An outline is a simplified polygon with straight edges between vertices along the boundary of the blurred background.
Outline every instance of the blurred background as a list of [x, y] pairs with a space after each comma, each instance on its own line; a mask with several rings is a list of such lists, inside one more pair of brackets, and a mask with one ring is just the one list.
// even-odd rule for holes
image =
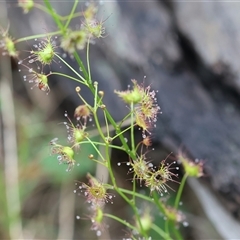
[[[150, 154], [155, 163], [160, 163], [171, 151], [176, 155], [181, 148], [193, 158], [204, 159], [206, 176], [200, 180], [190, 179], [184, 192], [181, 209], [185, 212], [189, 226], [182, 227], [185, 239], [240, 239], [240, 123], [240, 73], [239, 69], [240, 57], [240, 3], [227, 1], [202, 2], [178, 1], [145, 1], [104, 1], [96, 2], [99, 7], [98, 19], [104, 22], [106, 29], [105, 37], [96, 41], [91, 47], [90, 54], [93, 79], [99, 82], [99, 89], [105, 91], [104, 102], [117, 121], [128, 111], [122, 101], [115, 97], [114, 90], [123, 90], [127, 88], [131, 79], [137, 79], [140, 83], [146, 75], [145, 85], [150, 84], [153, 89], [158, 90], [157, 99], [163, 113], [159, 117], [156, 129], [152, 135], [155, 151]], [[58, 165], [57, 156], [51, 156], [49, 142], [57, 136], [63, 143], [67, 143], [67, 133], [63, 123], [65, 110], [72, 119], [75, 108], [82, 103], [75, 93], [75, 83], [60, 77], [51, 77], [49, 84], [52, 91], [48, 95], [37, 88], [31, 89], [32, 85], [23, 81], [24, 72], [19, 72], [19, 66], [17, 61], [1, 54], [0, 69], [0, 166], [1, 209], [0, 214], [0, 239], [120, 239], [129, 235], [125, 228], [112, 222], [105, 222], [110, 226], [101, 237], [97, 238], [95, 231], [89, 231], [91, 226], [84, 196], [72, 193], [76, 188], [75, 181], [85, 181], [86, 172], [94, 173], [99, 170], [86, 158], [94, 150], [88, 147], [82, 147], [75, 159], [81, 163], [68, 174], [65, 165]], [[26, 14], [17, 6], [17, 1], [0, 1], [0, 24], [4, 30], [10, 25], [9, 34], [16, 39], [34, 34], [38, 34], [56, 30], [55, 24], [37, 8]], [[127, 169], [117, 167], [118, 162], [128, 160], [124, 154], [113, 152], [111, 157], [115, 163], [117, 180], [126, 188], [131, 187]], [[112, 206], [105, 209], [132, 222], [131, 212], [117, 195]], [[67, 15], [71, 10], [73, 1], [51, 1], [58, 14]], [[21, 56], [28, 55], [34, 41], [27, 41], [17, 45], [19, 50], [25, 49]], [[57, 62], [50, 67], [50, 71], [59, 71], [71, 74], [65, 66]], [[72, 23], [73, 30], [82, 24], [81, 20], [77, 17]], [[77, 68], [77, 63], [69, 56], [65, 56], [68, 63]], [[91, 102], [92, 98], [88, 90], [83, 90], [83, 96]], [[79, 6], [78, 10], [82, 11], [89, 3], [84, 1]], [[155, 216], [160, 226], [164, 223], [163, 216]], [[80, 53], [85, 62], [85, 50]], [[141, 132], [136, 132], [136, 140], [141, 136]], [[173, 192], [168, 200], [175, 197]], [[106, 174], [100, 171], [99, 176]], [[57, 52], [63, 51], [58, 47]]]

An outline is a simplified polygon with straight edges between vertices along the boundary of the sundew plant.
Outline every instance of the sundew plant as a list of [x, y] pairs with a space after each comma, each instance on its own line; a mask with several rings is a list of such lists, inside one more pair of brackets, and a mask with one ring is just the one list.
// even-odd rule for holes
[[[28, 73], [23, 76], [23, 80], [29, 82], [34, 91], [42, 91], [43, 97], [47, 97], [52, 93], [49, 84], [49, 76], [54, 75], [64, 76], [66, 81], [75, 81], [79, 85], [73, 90], [79, 98], [79, 105], [75, 110], [73, 119], [68, 115], [67, 110], [63, 113], [66, 118], [65, 127], [67, 131], [67, 142], [56, 137], [50, 141], [51, 155], [56, 155], [56, 164], [66, 164], [66, 171], [61, 174], [69, 174], [78, 170], [77, 165], [81, 165], [81, 161], [90, 161], [97, 165], [101, 165], [106, 169], [109, 176], [109, 182], [103, 182], [92, 174], [86, 172], [87, 182], [77, 183], [77, 188], [73, 194], [80, 192], [81, 197], [86, 198], [85, 204], [89, 206], [88, 213], [91, 223], [90, 231], [96, 231], [96, 236], [100, 236], [111, 227], [111, 222], [120, 222], [126, 234], [126, 239], [152, 239], [152, 233], [160, 239], [183, 239], [179, 227], [189, 225], [183, 212], [179, 210], [179, 204], [184, 186], [188, 177], [203, 177], [203, 161], [193, 161], [180, 152], [176, 157], [167, 157], [163, 160], [159, 159], [157, 164], [148, 157], [148, 153], [152, 151], [152, 135], [161, 110], [157, 100], [157, 91], [143, 81], [129, 80], [129, 86], [125, 91], [112, 89], [116, 96], [123, 104], [127, 106], [128, 112], [120, 121], [115, 121], [108, 110], [108, 104], [104, 100], [105, 93], [96, 79], [92, 79], [91, 70], [90, 48], [93, 43], [97, 44], [99, 38], [107, 37], [103, 20], [97, 20], [98, 5], [91, 3], [85, 4], [81, 12], [75, 11], [80, 1], [68, 2], [73, 5], [70, 14], [63, 17], [54, 10], [49, 0], [44, 0], [43, 4], [29, 0], [18, 0], [18, 5], [26, 15], [35, 7], [52, 18], [55, 23], [54, 33], [49, 31], [44, 34], [40, 34], [17, 39], [10, 35], [6, 26], [1, 26], [0, 46], [1, 52], [5, 57], [9, 56], [16, 60], [21, 71]], [[132, 190], [125, 189], [120, 187], [113, 170], [113, 166], [123, 167], [123, 163], [118, 162], [111, 158], [111, 149], [121, 150], [128, 155], [128, 159], [125, 163], [129, 169], [129, 173], [126, 177], [126, 181], [130, 181], [132, 185]], [[131, 210], [132, 219], [128, 221], [112, 213], [106, 213], [104, 207], [108, 204], [113, 204], [117, 197], [122, 198]], [[26, 58], [22, 56], [23, 50], [18, 48], [19, 43], [34, 40], [36, 40]], [[51, 71], [51, 66], [54, 62], [66, 66], [76, 77], [70, 76], [59, 69], [59, 72]], [[95, 151], [83, 160], [81, 156], [81, 151], [86, 145], [90, 145]], [[92, 94], [92, 105], [82, 96], [83, 87], [87, 87]], [[75, 66], [71, 66], [62, 55], [62, 50], [75, 60]], [[71, 29], [70, 22], [78, 17], [80, 24], [78, 29]], [[134, 134], [137, 128], [142, 132], [142, 139], [137, 143]], [[174, 192], [175, 196], [174, 203], [170, 205], [165, 198]], [[99, 141], [94, 140], [91, 134], [93, 128], [98, 131]], [[183, 178], [180, 179], [177, 172], [180, 163], [184, 170]], [[79, 52], [86, 54], [86, 65], [82, 62]], [[164, 224], [160, 225], [156, 219], [156, 215], [164, 218]], [[171, 187], [173, 181], [177, 187], [176, 193]], [[125, 140], [125, 132], [129, 133], [130, 139]], [[104, 121], [100, 121], [99, 112], [104, 116]], [[145, 194], [137, 190], [141, 187], [145, 189]], [[146, 204], [144, 208], [142, 204], [138, 204], [140, 200]], [[81, 219], [81, 213], [78, 214], [77, 219]], [[110, 224], [106, 226], [106, 218]], [[120, 141], [120, 146], [114, 143]], [[110, 17], [107, 21], [111, 21]]]

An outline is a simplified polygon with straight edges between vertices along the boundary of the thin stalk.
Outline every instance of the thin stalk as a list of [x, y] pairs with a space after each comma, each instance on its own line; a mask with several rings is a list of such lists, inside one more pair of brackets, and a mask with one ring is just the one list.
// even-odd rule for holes
[[[43, 11], [44, 12], [50, 15], [51, 15], [51, 13], [48, 8], [47, 8], [42, 5], [35, 2], [34, 3], [34, 8], [36, 8]], [[58, 17], [58, 18], [62, 17], [60, 16], [56, 13], [56, 14]]]
[[124, 133], [130, 130], [131, 128], [131, 126], [129, 126], [129, 127], [125, 129], [113, 137], [111, 138], [114, 139], [118, 137]]
[[177, 231], [175, 227], [171, 228], [173, 229], [174, 235], [175, 235], [177, 240], [183, 240], [183, 238], [180, 232], [178, 230]]
[[[83, 13], [81, 12], [77, 12], [72, 15], [72, 20], [74, 18], [83, 16]], [[59, 17], [62, 21], [66, 21], [67, 18], [68, 20], [68, 15], [64, 16], [59, 16]]]
[[[50, 15], [51, 15], [50, 11], [42, 5], [41, 4], [37, 4], [35, 1], [34, 6], [34, 7], [40, 10], [41, 10], [46, 13]], [[67, 21], [69, 17], [69, 15], [63, 16], [60, 15], [56, 13], [56, 16], [62, 21]], [[81, 12], [75, 12], [77, 13], [73, 13], [71, 17], [71, 19], [75, 19], [74, 18], [83, 16], [83, 13]]]
[[156, 205], [163, 214], [165, 214], [166, 211], [164, 206], [161, 202], [160, 200], [159, 202], [159, 197], [156, 192], [153, 192], [153, 198]]
[[101, 128], [97, 115], [95, 111], [94, 110], [93, 115], [97, 129], [98, 129], [99, 134], [103, 140], [105, 143], [106, 141], [105, 136], [104, 135], [101, 129]]
[[151, 225], [151, 229], [152, 229], [156, 232], [163, 238], [167, 240], [172, 240], [172, 238], [170, 238], [168, 234], [167, 234], [155, 224], [153, 222]]
[[51, 75], [57, 75], [65, 77], [80, 83], [86, 85], [85, 82], [82, 81], [78, 79], [73, 77], [66, 74], [61, 73], [57, 72], [51, 72]]
[[[109, 144], [109, 147], [124, 151], [126, 150], [124, 149], [123, 148], [116, 145], [113, 145]], [[92, 141], [91, 141], [92, 143], [96, 145], [104, 146], [107, 144], [105, 143], [98, 142]], [[90, 143], [88, 142], [90, 141], [84, 141], [80, 143], [79, 144], [79, 145], [86, 144]]]
[[132, 195], [134, 194], [135, 196], [142, 199], [152, 203], [154, 202], [153, 199], [146, 196], [138, 193], [134, 193], [131, 191], [126, 189], [120, 188], [119, 189], [120, 191], [127, 194]]
[[133, 188], [132, 192], [133, 190], [133, 195], [131, 196], [133, 196], [132, 200], [135, 205], [136, 198], [136, 194], [135, 196], [136, 192], [136, 181], [134, 177], [133, 182]]
[[166, 234], [170, 237], [169, 226], [169, 220], [166, 220], [165, 223], [165, 230]]
[[137, 208], [133, 202], [122, 192], [119, 189], [116, 182], [115, 176], [114, 176], [111, 164], [111, 162], [109, 154], [109, 147], [107, 143], [106, 145], [106, 158], [108, 162], [108, 168], [110, 177], [113, 184], [114, 188], [119, 195], [126, 201], [133, 210], [135, 215], [136, 219], [137, 220], [141, 230], [141, 234], [145, 237], [147, 237], [147, 235], [143, 229], [141, 221]]
[[134, 108], [134, 104], [132, 102], [131, 104], [131, 145], [132, 149], [131, 149], [133, 153], [134, 155], [135, 153], [135, 149], [136, 151], [135, 146], [134, 131], [134, 110], [133, 112]]
[[30, 40], [39, 38], [43, 38], [47, 36], [51, 36], [61, 34], [61, 31], [56, 31], [54, 32], [46, 33], [34, 35], [29, 36], [21, 38], [18, 39], [14, 41], [14, 43], [18, 43]]
[[188, 175], [189, 174], [185, 173], [182, 179], [180, 186], [178, 190], [177, 195], [175, 199], [175, 203], [174, 205], [175, 209], [177, 209], [179, 204], [180, 199], [183, 191], [183, 189], [185, 185]]
[[115, 220], [126, 226], [131, 229], [137, 232], [138, 232], [138, 229], [129, 223], [124, 220], [122, 220], [122, 219], [115, 216], [116, 215], [107, 214], [109, 213], [104, 213], [104, 216]]
[[106, 109], [103, 109], [104, 117], [106, 126], [107, 136], [109, 139], [109, 127], [106, 115], [105, 110]]
[[82, 62], [82, 61], [79, 56], [77, 52], [75, 51], [73, 54], [75, 59], [77, 62], [82, 71], [84, 76], [86, 80], [87, 82], [89, 78], [89, 77], [84, 65]]
[[86, 101], [79, 93], [78, 91], [77, 94], [79, 97], [83, 102], [90, 110], [92, 112], [94, 112], [94, 110]]
[[99, 83], [95, 82], [94, 87], [95, 87], [94, 98], [94, 111], [96, 112], [98, 108], [97, 100], [98, 98], [98, 84]]
[[74, 4], [71, 11], [69, 15], [66, 23], [65, 24], [64, 29], [66, 30], [68, 27], [73, 17], [73, 15], [76, 9], [78, 4], [78, 0], [75, 0]]
[[85, 86], [86, 84], [86, 79], [85, 79], [74, 69], [64, 60], [63, 61], [63, 57], [62, 59], [58, 54], [55, 53], [55, 56], [61, 60], [70, 70], [71, 68], [71, 71], [75, 73], [81, 80], [85, 82]]
[[98, 149], [94, 143], [95, 142], [92, 142], [90, 138], [86, 137], [86, 138], [94, 148], [98, 155], [101, 157], [102, 161], [105, 161], [105, 159], [102, 155], [100, 151]]
[[90, 53], [89, 47], [90, 43], [90, 39], [89, 37], [87, 44], [87, 62], [88, 76], [88, 83], [91, 84], [92, 84], [91, 73], [90, 65], [89, 56], [89, 51]]
[[[160, 202], [162, 201], [159, 201], [159, 197], [158, 197], [156, 192], [153, 192], [154, 201], [156, 205], [160, 211], [161, 212], [164, 214], [166, 214], [165, 206]], [[170, 238], [169, 227], [169, 220], [166, 220], [165, 225], [165, 231], [168, 235]]]
[[44, 2], [46, 6], [49, 11], [50, 14], [60, 30], [61, 30], [62, 34], [64, 33], [64, 27], [60, 20], [59, 19], [59, 18], [55, 11], [52, 7], [51, 2], [50, 4], [49, 0], [44, 0]]
[[129, 118], [130, 115], [131, 117], [131, 112], [129, 112], [121, 121], [119, 124], [119, 127], [121, 127], [125, 120]]

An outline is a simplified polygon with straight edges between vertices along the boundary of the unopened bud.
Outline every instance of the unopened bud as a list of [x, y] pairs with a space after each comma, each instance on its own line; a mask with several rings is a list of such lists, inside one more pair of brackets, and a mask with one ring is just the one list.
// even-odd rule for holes
[[105, 96], [104, 95], [104, 91], [100, 91], [98, 92], [101, 97]]
[[78, 94], [81, 90], [81, 89], [78, 85], [75, 89], [75, 90]]

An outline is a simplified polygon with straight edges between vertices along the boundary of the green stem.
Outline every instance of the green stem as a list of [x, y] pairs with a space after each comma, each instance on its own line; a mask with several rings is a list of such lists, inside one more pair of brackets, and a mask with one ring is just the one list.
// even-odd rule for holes
[[131, 126], [129, 126], [129, 127], [125, 129], [119, 133], [113, 136], [112, 139], [114, 139], [118, 137], [124, 133], [130, 130], [131, 128]]
[[165, 231], [166, 233], [169, 237], [170, 238], [169, 226], [169, 222], [168, 218], [165, 222]]
[[97, 102], [98, 98], [98, 84], [96, 81], [94, 84], [95, 89], [94, 96], [94, 111], [96, 112], [99, 106]]
[[188, 175], [189, 174], [185, 173], [182, 179], [180, 186], [178, 190], [177, 195], [175, 199], [175, 203], [174, 205], [175, 209], [177, 209], [179, 204], [180, 200], [183, 190], [184, 187], [187, 179]]
[[66, 30], [68, 27], [73, 17], [73, 15], [76, 9], [78, 4], [78, 0], [75, 0], [74, 4], [71, 11], [69, 15], [66, 23], [65, 24], [64, 29]]
[[119, 124], [120, 128], [121, 127], [125, 120], [129, 118], [130, 115], [131, 117], [131, 112], [129, 112], [121, 121]]
[[159, 202], [159, 197], [156, 192], [153, 192], [153, 198], [156, 205], [163, 214], [167, 213], [166, 212], [165, 207], [161, 202], [160, 200]]
[[61, 31], [56, 31], [54, 32], [47, 33], [41, 34], [33, 35], [21, 38], [18, 39], [14, 41], [14, 43], [18, 43], [30, 40], [39, 38], [43, 38], [47, 36], [51, 36], [59, 34], [61, 34]]
[[85, 82], [82, 81], [78, 79], [68, 75], [62, 73], [56, 72], [51, 72], [50, 76], [51, 75], [57, 75], [65, 77], [78, 82], [85, 85]]
[[135, 155], [136, 150], [135, 147], [134, 130], [134, 105], [135, 104], [131, 103], [131, 145], [132, 149], [131, 149], [133, 154]]
[[174, 225], [173, 228], [172, 227], [174, 234], [175, 235], [177, 240], [183, 240], [183, 238], [181, 234], [176, 228]]
[[93, 115], [97, 129], [98, 129], [99, 134], [103, 140], [105, 143], [106, 141], [105, 137], [101, 129], [100, 123], [99, 122], [98, 117], [95, 111], [94, 110]]
[[90, 52], [89, 49], [90, 41], [90, 37], [87, 42], [87, 62], [88, 76], [88, 84], [92, 84], [91, 73], [90, 65], [89, 52]]
[[98, 149], [94, 143], [95, 142], [92, 142], [90, 138], [86, 137], [86, 138], [88, 141], [93, 147], [97, 153], [101, 158], [104, 163], [105, 161], [105, 160], [101, 153]]
[[122, 192], [130, 195], [135, 195], [137, 197], [152, 203], [154, 202], [153, 199], [146, 196], [138, 193], [133, 193], [132, 191], [125, 189], [121, 188], [117, 188]]
[[109, 128], [107, 119], [105, 111], [105, 109], [103, 109], [104, 116], [106, 127], [107, 136], [109, 139], [110, 134], [109, 133]]
[[126, 201], [133, 210], [137, 221], [138, 221], [140, 228], [140, 234], [141, 234], [145, 237], [147, 237], [147, 235], [142, 226], [141, 220], [139, 215], [138, 210], [135, 204], [121, 191], [119, 189], [116, 182], [115, 176], [114, 176], [111, 164], [111, 160], [109, 154], [109, 147], [107, 143], [106, 146], [106, 158], [108, 162], [108, 168], [110, 177], [113, 184], [114, 188], [119, 195]]
[[[35, 2], [34, 3], [34, 8], [36, 8], [43, 11], [44, 12], [50, 15], [51, 15], [51, 13], [48, 8], [44, 7], [44, 6]], [[55, 14], [59, 17], [57, 18], [61, 17], [57, 14]]]
[[[46, 8], [42, 5], [41, 4], [37, 4], [35, 1], [34, 6], [34, 7], [38, 9], [43, 11], [44, 12], [50, 15], [51, 15], [51, 12]], [[60, 15], [56, 13], [56, 16], [62, 21], [67, 21], [69, 19], [69, 15], [63, 16]], [[78, 17], [84, 16], [83, 15], [83, 13], [81, 12], [75, 12], [77, 13], [73, 13], [71, 17], [71, 19]]]
[[60, 20], [59, 19], [59, 18], [55, 11], [52, 7], [51, 2], [50, 4], [49, 0], [44, 0], [44, 2], [46, 6], [49, 11], [50, 14], [60, 30], [61, 30], [62, 34], [64, 33], [64, 27]]
[[122, 219], [110, 214], [106, 213], [104, 213], [104, 216], [115, 220], [119, 222], [129, 228], [137, 232], [138, 232], [138, 229], [129, 223], [124, 220], [122, 220]]
[[[87, 102], [81, 95], [78, 91], [77, 94], [84, 104], [89, 108], [91, 112], [94, 112], [94, 108], [93, 110], [92, 106], [90, 106]], [[85, 82], [85, 84], [86, 84], [86, 83]]]
[[83, 73], [84, 76], [87, 82], [88, 82], [89, 77], [84, 65], [81, 60], [77, 52], [76, 51], [73, 53], [74, 57]]
[[59, 58], [70, 70], [71, 68], [71, 71], [75, 73], [84, 83], [86, 86], [86, 79], [85, 79], [74, 69], [64, 60], [63, 61], [63, 57], [62, 59], [58, 54], [55, 53], [55, 56]]
[[[113, 145], [109, 144], [109, 147], [124, 151], [126, 150], [124, 149], [123, 148], [116, 145]], [[98, 145], [104, 146], [107, 144], [105, 143], [98, 142], [92, 141], [91, 141], [93, 144]], [[86, 144], [90, 143], [88, 142], [90, 141], [84, 141], [80, 143], [79, 144], [79, 145]]]
[[163, 238], [167, 240], [172, 240], [172, 238], [170, 238], [168, 234], [167, 234], [161, 229], [156, 225], [153, 223], [151, 225], [151, 229], [152, 229], [156, 232]]
[[[166, 211], [165, 207], [161, 202], [159, 199], [159, 198], [156, 192], [153, 192], [153, 195], [154, 201], [156, 205], [160, 211], [161, 212], [165, 215], [166, 215]], [[166, 233], [169, 237], [170, 239], [169, 226], [169, 220], [167, 219], [165, 223], [165, 231]]]
[[[72, 15], [72, 20], [74, 18], [83, 16], [83, 13], [81, 12], [77, 12]], [[66, 21], [67, 18], [68, 20], [68, 15], [64, 16], [59, 16], [59, 17], [62, 21]]]
[[133, 190], [133, 195], [131, 196], [133, 196], [132, 200], [135, 205], [136, 197], [136, 181], [134, 177], [133, 179], [133, 188], [132, 192]]

